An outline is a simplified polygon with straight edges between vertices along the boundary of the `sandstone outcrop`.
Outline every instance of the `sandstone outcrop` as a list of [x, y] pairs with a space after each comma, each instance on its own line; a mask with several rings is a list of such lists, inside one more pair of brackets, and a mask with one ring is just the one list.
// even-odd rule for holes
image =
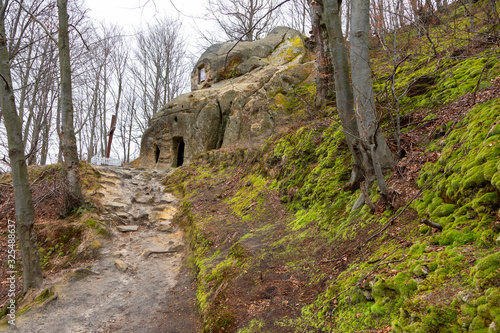
[[199, 154], [213, 149], [236, 146], [242, 147], [261, 142], [271, 135], [280, 115], [276, 108], [271, 107], [273, 100], [270, 96], [280, 89], [291, 89], [304, 82], [314, 82], [315, 62], [305, 62], [306, 50], [304, 37], [298, 32], [289, 28], [277, 27], [266, 38], [254, 42], [228, 43], [212, 46], [201, 56], [192, 73], [192, 91], [176, 98], [165, 105], [153, 118], [149, 127], [143, 135], [138, 166], [163, 168], [181, 166]]

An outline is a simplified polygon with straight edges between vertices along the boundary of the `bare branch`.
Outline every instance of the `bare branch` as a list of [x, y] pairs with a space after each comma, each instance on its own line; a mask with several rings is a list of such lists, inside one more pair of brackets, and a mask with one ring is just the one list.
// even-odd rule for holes
[[30, 12], [30, 11], [25, 8], [19, 0], [13, 0], [16, 1], [19, 5], [31, 18], [32, 19], [41, 26], [46, 33], [49, 38], [57, 45], [58, 45], [58, 41], [54, 38], [46, 26], [36, 18], [37, 17]]

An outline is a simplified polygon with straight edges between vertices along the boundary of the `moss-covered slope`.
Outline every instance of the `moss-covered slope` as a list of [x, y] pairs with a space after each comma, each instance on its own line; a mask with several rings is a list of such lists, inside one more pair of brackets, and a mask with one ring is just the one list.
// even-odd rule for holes
[[[386, 210], [381, 205], [373, 215], [366, 206], [353, 213], [351, 208], [359, 193], [342, 188], [349, 179], [351, 161], [334, 108], [325, 107], [315, 118], [309, 116], [311, 86], [300, 87], [295, 91], [281, 91], [273, 95], [275, 106], [295, 113], [296, 122], [273, 137], [260, 150], [226, 149], [206, 153], [167, 180], [168, 187], [184, 197], [183, 209], [176, 221], [185, 227], [191, 248], [190, 258], [198, 286], [198, 304], [207, 332], [500, 332], [500, 202], [500, 69], [497, 44], [482, 41], [480, 35], [469, 35], [460, 28], [466, 18], [460, 16], [463, 6], [455, 5], [441, 18], [452, 23], [429, 27], [429, 35], [438, 53], [431, 52], [433, 46], [423, 41], [407, 45], [407, 58], [396, 71], [395, 89], [400, 99], [402, 130], [402, 147], [406, 154], [388, 177], [393, 210]], [[392, 66], [392, 55], [376, 49], [373, 60], [377, 100], [385, 135], [391, 145], [395, 146], [393, 122], [396, 102], [387, 89]], [[487, 1], [480, 1], [475, 5], [476, 16], [487, 15], [482, 10]], [[375, 203], [379, 197], [375, 185], [370, 191]], [[491, 31], [477, 21], [477, 31]], [[455, 35], [443, 35], [447, 29], [454, 29]], [[416, 38], [410, 30], [404, 38]]]

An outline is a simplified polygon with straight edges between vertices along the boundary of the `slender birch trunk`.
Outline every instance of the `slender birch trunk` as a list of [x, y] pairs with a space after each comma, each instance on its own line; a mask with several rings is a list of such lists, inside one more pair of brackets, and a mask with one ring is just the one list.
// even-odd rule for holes
[[33, 203], [24, 151], [25, 147], [22, 136], [22, 123], [21, 119], [17, 113], [10, 69], [10, 58], [6, 43], [9, 40], [6, 35], [5, 28], [5, 14], [9, 1], [0, 1], [0, 84], [1, 104], [2, 114], [7, 132], [10, 163], [14, 189], [16, 220], [16, 230], [18, 235], [23, 266], [23, 290], [25, 293], [28, 289], [39, 287], [42, 281], [42, 274], [39, 262], [39, 257], [34, 226], [35, 220]]
[[74, 208], [80, 205], [83, 201], [83, 196], [81, 190], [79, 176], [79, 164], [74, 127], [73, 112], [71, 71], [69, 41], [67, 0], [57, 0], [59, 23], [59, 39], [58, 43], [61, 81], [61, 143], [64, 160], [63, 164], [67, 180], [67, 184], [69, 193], [68, 203], [68, 209]]

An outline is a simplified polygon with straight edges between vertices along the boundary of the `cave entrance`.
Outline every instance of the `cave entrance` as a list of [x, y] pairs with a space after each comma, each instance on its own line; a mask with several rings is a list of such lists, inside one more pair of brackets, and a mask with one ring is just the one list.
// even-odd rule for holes
[[183, 138], [184, 137], [174, 137], [172, 146], [173, 148], [173, 161], [172, 166], [174, 167], [178, 167], [183, 165], [184, 159], [185, 144]]
[[158, 146], [156, 144], [154, 147], [155, 159], [155, 163], [158, 163], [160, 155], [160, 150]]
[[205, 66], [204, 68], [203, 66], [198, 68], [199, 74], [198, 72], [199, 76], [198, 74], [199, 81], [198, 79], [198, 84], [200, 84], [206, 80], [206, 71]]

